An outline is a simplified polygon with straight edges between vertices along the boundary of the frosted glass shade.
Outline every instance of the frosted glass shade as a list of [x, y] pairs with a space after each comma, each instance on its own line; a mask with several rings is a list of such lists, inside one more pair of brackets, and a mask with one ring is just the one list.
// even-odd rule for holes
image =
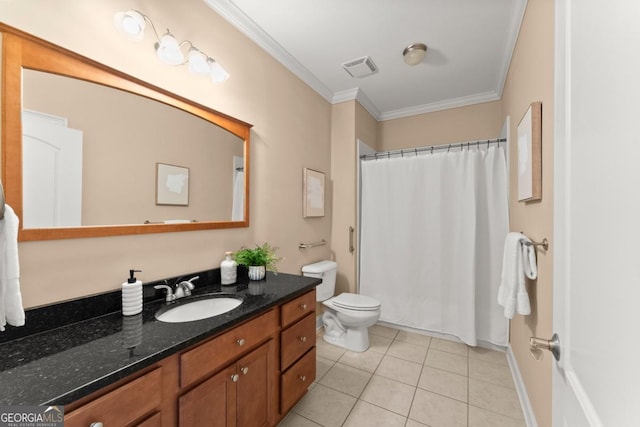
[[143, 15], [135, 10], [131, 10], [124, 12], [119, 12], [114, 15], [114, 25], [130, 39], [136, 41], [140, 41], [143, 37], [146, 23]]
[[189, 71], [195, 74], [207, 74], [211, 71], [207, 56], [201, 52], [197, 49], [192, 47], [189, 51], [188, 56], [188, 61]]
[[157, 49], [157, 55], [161, 61], [169, 65], [179, 65], [185, 62], [184, 56], [176, 39], [168, 32], [162, 36], [158, 44]]
[[218, 83], [222, 82], [228, 79], [229, 75], [219, 63], [213, 60], [209, 60], [210, 72], [211, 78], [213, 82]]

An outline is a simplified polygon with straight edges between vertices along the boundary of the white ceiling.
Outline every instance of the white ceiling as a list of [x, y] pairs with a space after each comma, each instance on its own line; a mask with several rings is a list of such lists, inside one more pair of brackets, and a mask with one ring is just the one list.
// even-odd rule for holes
[[[379, 121], [500, 99], [505, 79], [527, 0], [224, 0], [204, 0], [207, 4], [298, 76], [331, 103], [356, 99]], [[360, 78], [350, 77], [341, 64], [368, 55], [378, 67], [378, 73]], [[428, 45], [427, 55], [422, 64], [411, 67], [402, 62], [402, 50], [416, 41]]]

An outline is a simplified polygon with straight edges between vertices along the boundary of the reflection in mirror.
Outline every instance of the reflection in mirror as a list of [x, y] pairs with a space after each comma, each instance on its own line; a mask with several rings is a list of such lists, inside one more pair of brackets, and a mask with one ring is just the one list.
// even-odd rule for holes
[[[129, 224], [184, 219], [200, 221], [227, 221], [242, 219], [244, 191], [234, 191], [234, 180], [238, 186], [243, 165], [243, 141], [238, 137], [203, 119], [171, 106], [134, 94], [85, 81], [33, 70], [23, 69], [23, 204], [24, 228]], [[156, 176], [157, 163], [179, 166], [188, 169], [188, 187], [181, 187], [187, 203], [166, 203], [157, 198], [165, 182], [155, 182], [159, 178], [165, 180], [172, 177]], [[169, 193], [180, 193], [177, 188], [168, 186]]]
[[[2, 58], [0, 74], [2, 79], [2, 175], [7, 201], [21, 219], [19, 240], [42, 240], [249, 227], [249, 142], [251, 125], [149, 84], [16, 29], [0, 23]], [[168, 165], [170, 173], [159, 174], [159, 164]]]

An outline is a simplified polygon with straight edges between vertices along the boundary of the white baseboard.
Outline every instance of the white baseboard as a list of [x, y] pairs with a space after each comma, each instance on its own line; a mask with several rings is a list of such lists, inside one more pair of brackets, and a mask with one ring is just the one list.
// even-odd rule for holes
[[525, 385], [519, 370], [515, 356], [510, 345], [508, 345], [506, 354], [509, 367], [511, 371], [517, 393], [519, 398], [525, 421], [527, 427], [537, 427], [537, 424], [532, 406], [527, 393]]

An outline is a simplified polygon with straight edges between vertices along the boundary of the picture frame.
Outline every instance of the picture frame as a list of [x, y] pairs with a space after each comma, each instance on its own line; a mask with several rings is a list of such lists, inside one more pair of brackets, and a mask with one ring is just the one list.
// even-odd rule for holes
[[160, 163], [156, 163], [156, 205], [189, 206], [189, 186], [190, 172], [189, 168], [175, 165]]
[[519, 123], [517, 129], [517, 139], [518, 201], [525, 202], [540, 200], [542, 199], [542, 126], [541, 120], [542, 102], [532, 102]]
[[325, 216], [325, 174], [322, 172], [307, 168], [303, 168], [303, 218], [317, 217], [321, 217]]

